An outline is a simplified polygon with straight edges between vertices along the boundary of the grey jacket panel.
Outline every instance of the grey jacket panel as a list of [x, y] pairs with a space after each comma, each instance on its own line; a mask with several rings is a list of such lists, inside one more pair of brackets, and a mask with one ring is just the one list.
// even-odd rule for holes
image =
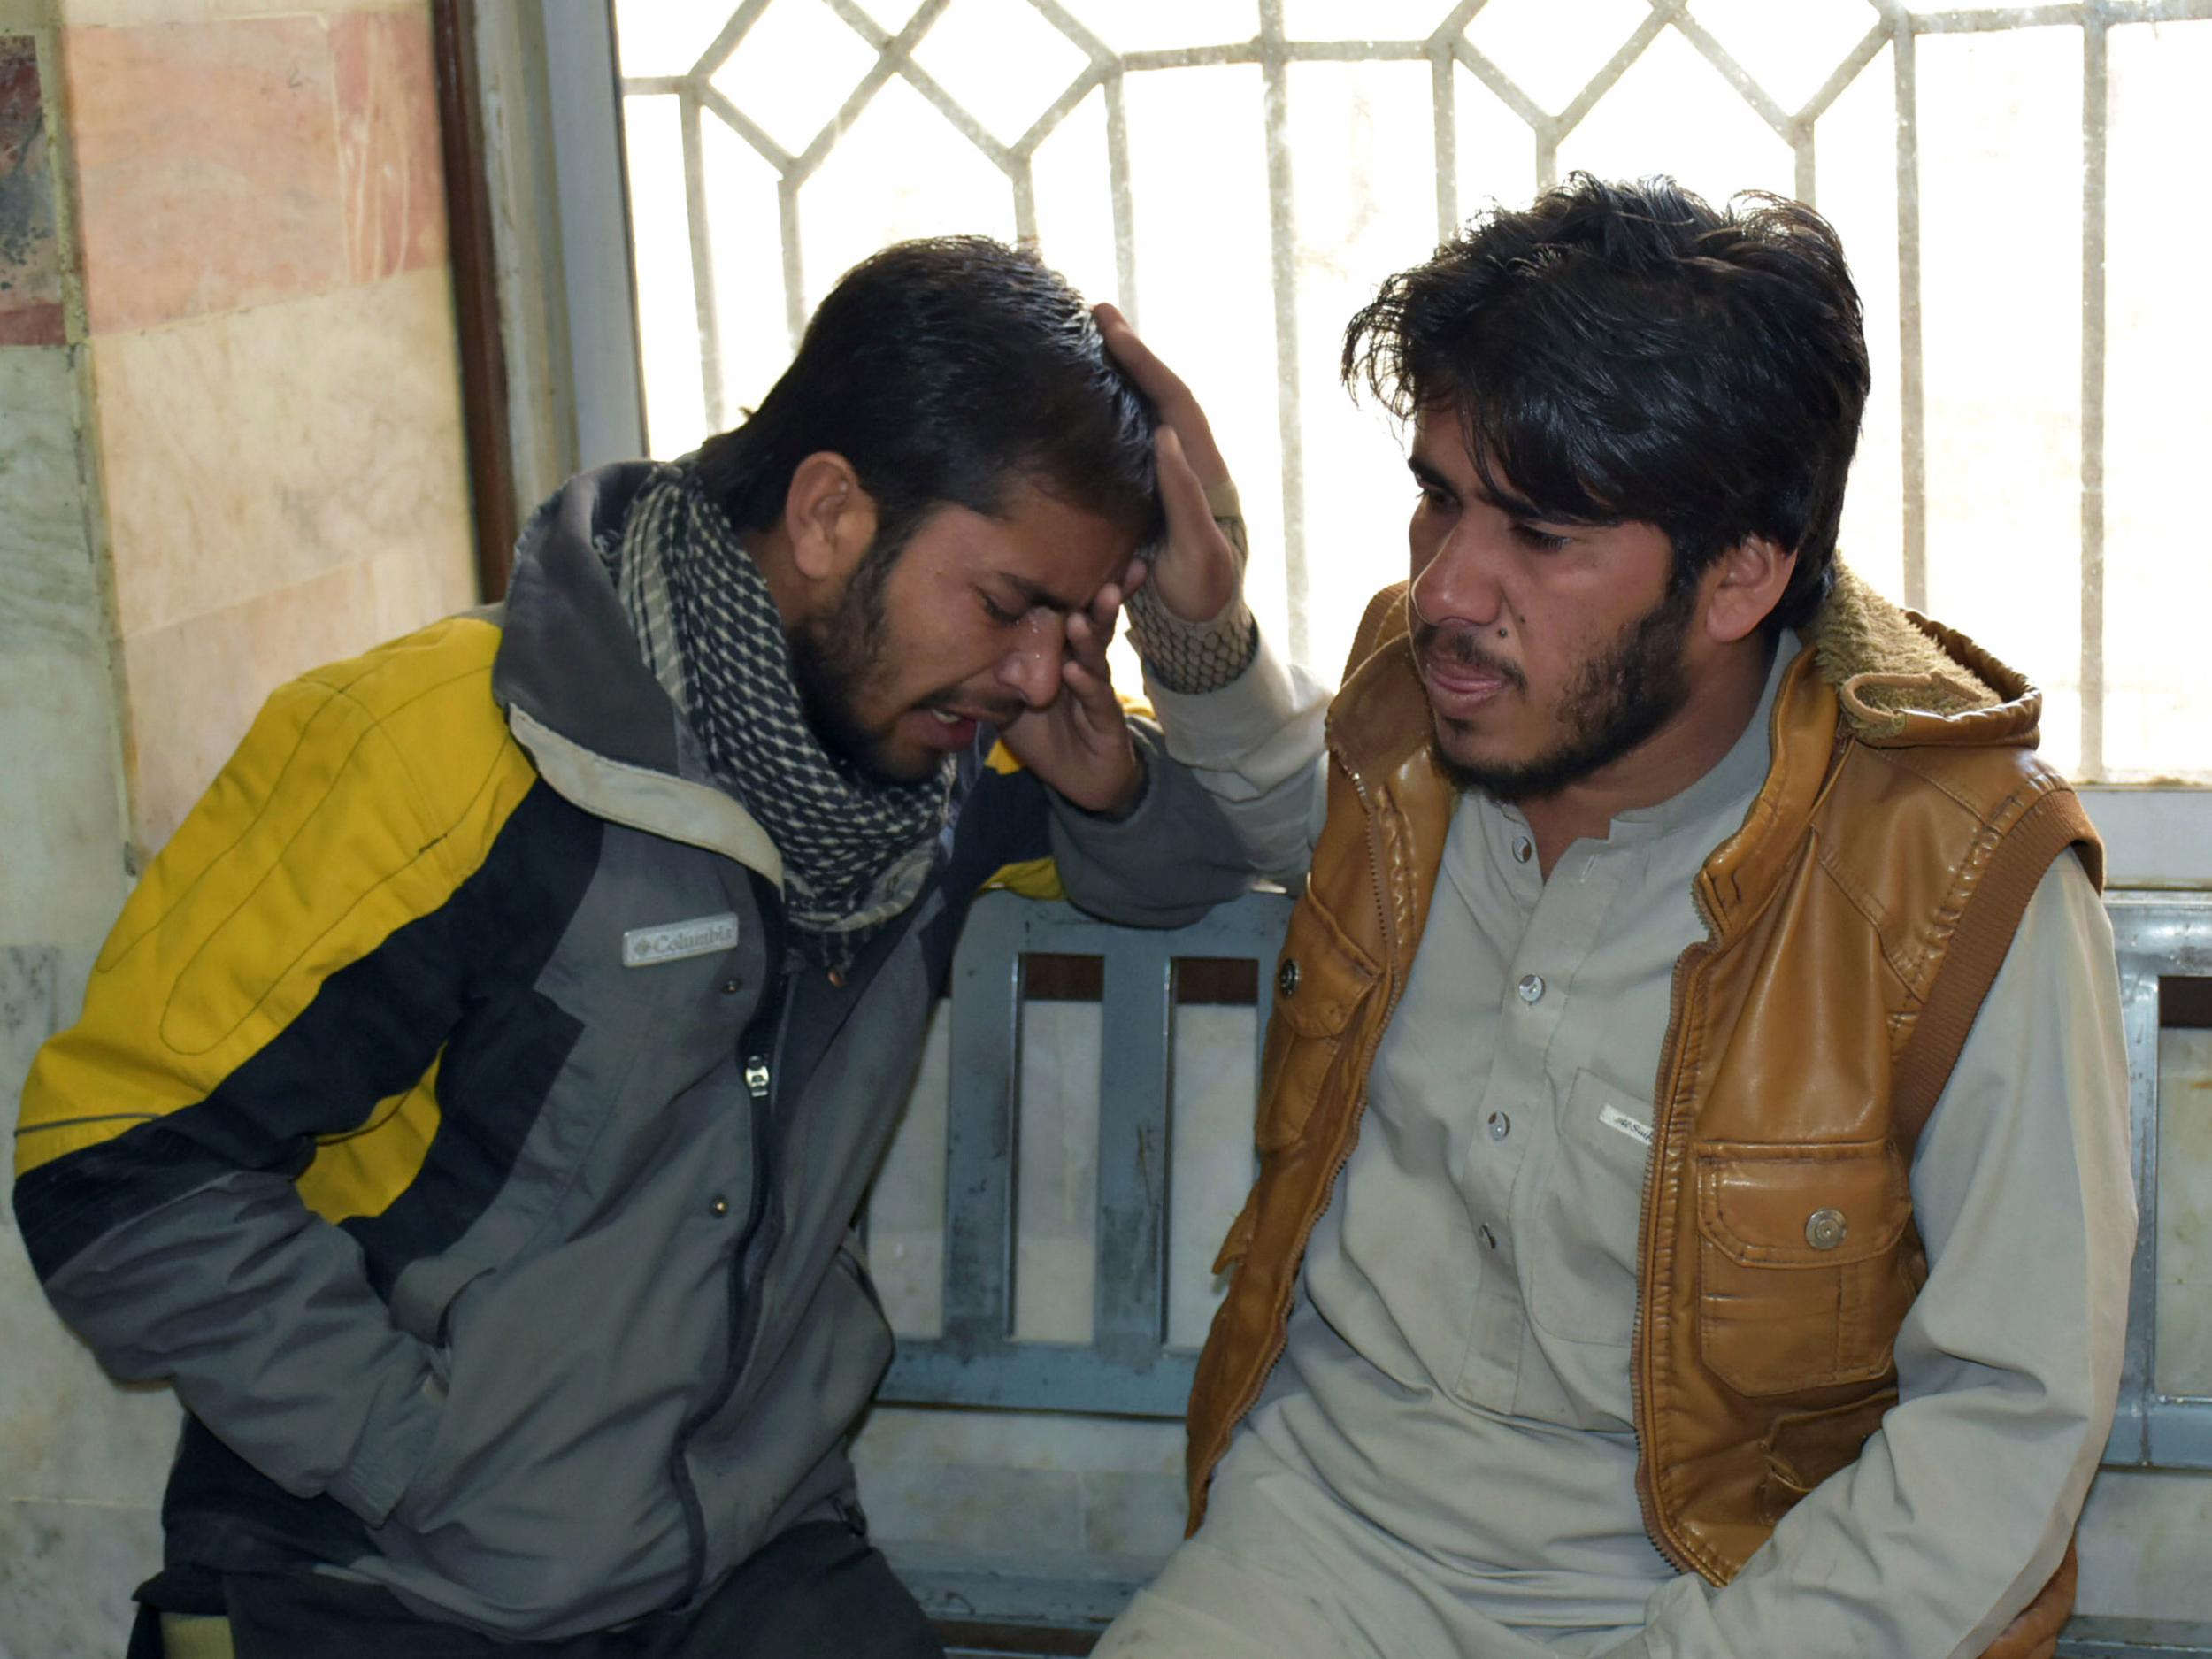
[[[769, 984], [764, 921], [747, 888], [733, 889], [718, 858], [642, 833], [611, 826], [595, 878], [535, 988], [580, 1028], [500, 1196], [450, 1248], [411, 1268], [395, 1288], [395, 1314], [436, 1347], [445, 1392], [437, 1437], [369, 1555], [348, 1564], [424, 1612], [496, 1633], [549, 1639], [618, 1624], [680, 1600], [699, 1570], [695, 1539], [670, 1459], [729, 1367], [738, 1267], [758, 1181], [753, 1103], [741, 1077], [735, 1043]], [[722, 951], [639, 966], [625, 965], [625, 933], [719, 914], [736, 916], [736, 944]]]

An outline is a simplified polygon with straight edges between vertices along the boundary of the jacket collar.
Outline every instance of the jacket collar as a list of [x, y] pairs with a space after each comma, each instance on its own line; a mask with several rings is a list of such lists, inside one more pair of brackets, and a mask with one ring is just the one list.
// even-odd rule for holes
[[518, 541], [505, 604], [504, 634], [494, 667], [493, 689], [502, 705], [597, 757], [631, 766], [680, 776], [679, 715], [662, 687], [644, 664], [597, 548], [621, 530], [632, 501], [653, 469], [650, 462], [629, 462], [596, 469], [570, 481], [534, 513]]
[[619, 531], [653, 463], [629, 462], [596, 469], [571, 480], [534, 514], [520, 538], [503, 611], [503, 636], [493, 667], [492, 691], [544, 780], [563, 796], [596, 817], [733, 857], [780, 887], [783, 860], [765, 831], [733, 795], [710, 783], [681, 714], [642, 660], [597, 548]]
[[1724, 935], [1781, 879], [1848, 744], [1886, 749], [1922, 747], [2033, 747], [2038, 739], [2040, 694], [2020, 675], [1955, 632], [1883, 598], [1840, 565], [1830, 595], [1802, 634], [1808, 649], [1790, 665], [1772, 712], [1770, 769], [1740, 828], [1709, 857], [1697, 882], [1699, 900], [1717, 931]]

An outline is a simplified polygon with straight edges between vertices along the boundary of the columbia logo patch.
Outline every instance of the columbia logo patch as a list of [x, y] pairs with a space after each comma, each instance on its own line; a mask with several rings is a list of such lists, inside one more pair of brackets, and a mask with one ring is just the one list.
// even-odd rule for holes
[[1628, 1136], [1647, 1148], [1652, 1144], [1654, 1133], [1651, 1126], [1624, 1114], [1610, 1104], [1605, 1104], [1599, 1114], [1601, 1125]]
[[724, 951], [734, 948], [740, 936], [737, 914], [726, 912], [679, 922], [626, 931], [622, 939], [622, 958], [625, 968], [650, 966]]

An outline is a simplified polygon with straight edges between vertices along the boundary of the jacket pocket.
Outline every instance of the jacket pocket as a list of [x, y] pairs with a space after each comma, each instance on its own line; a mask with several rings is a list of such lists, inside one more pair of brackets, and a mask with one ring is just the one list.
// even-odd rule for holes
[[1271, 1020], [1263, 1056], [1256, 1143], [1263, 1154], [1290, 1145], [1302, 1134], [1325, 1083], [1337, 1064], [1353, 1014], [1378, 984], [1380, 968], [1351, 941], [1336, 922], [1310, 895], [1294, 909], [1277, 965]]
[[1776, 1394], [1881, 1378], [1891, 1367], [1894, 1336], [1914, 1293], [1900, 1249], [1911, 1213], [1907, 1171], [1901, 1155], [1886, 1141], [1814, 1148], [1715, 1142], [1696, 1148], [1700, 1233], [1698, 1330], [1706, 1365], [1738, 1392], [1748, 1395]]
[[1771, 1525], [1828, 1478], [1856, 1461], [1866, 1440], [1878, 1429], [1897, 1397], [1894, 1388], [1885, 1388], [1865, 1398], [1816, 1410], [1778, 1416], [1760, 1447], [1767, 1466], [1758, 1497], [1762, 1518]]

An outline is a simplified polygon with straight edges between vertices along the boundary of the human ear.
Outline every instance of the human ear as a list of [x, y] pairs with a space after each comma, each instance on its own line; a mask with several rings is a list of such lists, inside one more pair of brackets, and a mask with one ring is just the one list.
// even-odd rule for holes
[[833, 580], [850, 573], [873, 541], [877, 526], [876, 505], [848, 459], [833, 451], [809, 454], [796, 467], [787, 492], [784, 523], [790, 542], [792, 562], [801, 575], [811, 581]]
[[1786, 550], [1771, 538], [1755, 534], [1724, 550], [1707, 573], [1703, 625], [1708, 636], [1718, 644], [1732, 644], [1755, 633], [1779, 603], [1794, 572], [1797, 557], [1794, 549]]

